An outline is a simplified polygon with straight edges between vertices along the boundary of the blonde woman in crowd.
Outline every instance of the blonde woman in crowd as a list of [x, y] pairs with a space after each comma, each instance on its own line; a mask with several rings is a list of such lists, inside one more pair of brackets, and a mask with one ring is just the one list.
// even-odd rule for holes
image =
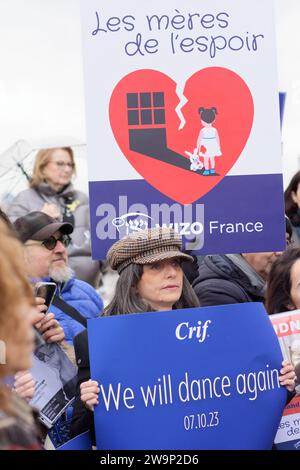
[[37, 154], [29, 189], [24, 190], [18, 194], [7, 209], [7, 214], [12, 222], [32, 211], [41, 211], [60, 221], [72, 223], [74, 230], [72, 237], [72, 242], [68, 248], [69, 263], [71, 268], [75, 271], [76, 277], [89, 283], [95, 287], [99, 284], [100, 275], [99, 262], [91, 260], [89, 213], [88, 197], [82, 192], [75, 189], [71, 181], [76, 172], [74, 154], [70, 147], [54, 148], [40, 150]]

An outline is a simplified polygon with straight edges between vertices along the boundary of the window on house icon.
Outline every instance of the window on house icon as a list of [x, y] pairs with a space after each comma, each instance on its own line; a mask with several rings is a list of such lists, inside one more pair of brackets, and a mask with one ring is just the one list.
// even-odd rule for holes
[[162, 92], [146, 92], [142, 93], [127, 93], [127, 105], [128, 125], [154, 125], [165, 124], [164, 93]]

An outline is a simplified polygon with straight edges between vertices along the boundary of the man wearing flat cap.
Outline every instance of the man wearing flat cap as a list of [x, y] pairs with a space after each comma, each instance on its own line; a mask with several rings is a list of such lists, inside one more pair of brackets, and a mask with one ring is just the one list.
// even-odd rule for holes
[[[65, 340], [72, 345], [74, 336], [83, 331], [87, 319], [99, 316], [103, 308], [103, 303], [96, 290], [87, 283], [75, 278], [68, 264], [67, 248], [71, 242], [70, 235], [73, 231], [73, 227], [70, 223], [59, 222], [43, 212], [35, 211], [16, 219], [13, 225], [19, 238], [24, 245], [24, 254], [26, 267], [28, 275], [33, 281], [51, 281], [57, 284], [57, 295], [64, 304], [59, 306], [51, 304], [51, 311], [62, 326], [65, 334]], [[66, 310], [64, 303], [76, 310]], [[54, 303], [59, 302], [57, 298]]]

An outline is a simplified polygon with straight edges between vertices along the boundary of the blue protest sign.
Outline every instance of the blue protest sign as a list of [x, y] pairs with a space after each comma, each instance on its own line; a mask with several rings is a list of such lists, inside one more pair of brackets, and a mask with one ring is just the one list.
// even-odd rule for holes
[[100, 389], [99, 404], [95, 409], [95, 424], [98, 449], [270, 449], [274, 439], [286, 398], [286, 391], [278, 384], [278, 371], [281, 365], [282, 357], [277, 337], [262, 304], [255, 303], [183, 310], [104, 317], [88, 322], [89, 347], [92, 379], [98, 380]]
[[92, 450], [92, 445], [91, 436], [89, 431], [86, 432], [81, 434], [71, 439], [61, 446], [55, 449], [58, 450]]

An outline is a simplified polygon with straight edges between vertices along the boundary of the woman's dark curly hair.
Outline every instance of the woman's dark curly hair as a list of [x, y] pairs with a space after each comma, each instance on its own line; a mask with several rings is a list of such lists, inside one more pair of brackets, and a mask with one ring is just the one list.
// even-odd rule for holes
[[297, 193], [299, 182], [300, 184], [300, 171], [298, 171], [293, 177], [290, 182], [284, 194], [285, 202], [285, 211], [287, 215], [291, 221], [294, 226], [299, 226], [300, 224], [300, 216], [298, 213], [298, 206], [294, 201], [292, 195], [292, 193]]

